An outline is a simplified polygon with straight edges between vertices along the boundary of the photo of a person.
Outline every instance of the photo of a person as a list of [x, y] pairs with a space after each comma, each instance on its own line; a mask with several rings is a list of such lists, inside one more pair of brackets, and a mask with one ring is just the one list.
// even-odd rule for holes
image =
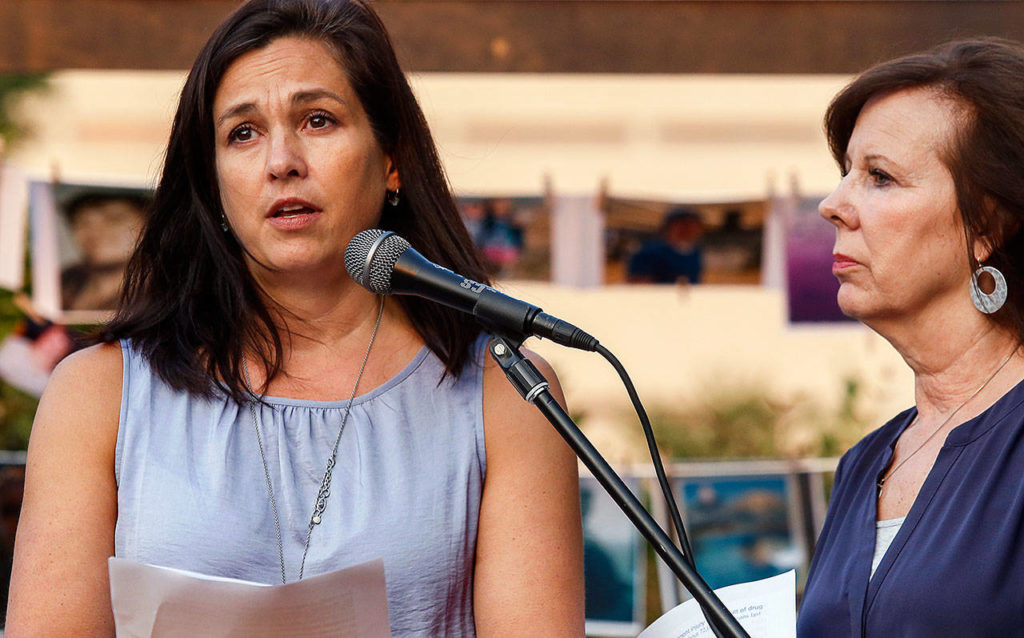
[[112, 310], [116, 308], [121, 289], [126, 264], [136, 244], [145, 216], [148, 200], [144, 195], [126, 192], [87, 191], [72, 198], [61, 209], [80, 258], [76, 261], [63, 267], [61, 273], [61, 291], [62, 307], [66, 310]]
[[645, 243], [628, 261], [627, 278], [630, 283], [672, 284], [677, 283], [700, 283], [703, 270], [703, 253], [699, 241], [704, 233], [704, 222], [697, 211], [681, 207], [670, 210], [663, 219], [658, 235]]
[[508, 273], [520, 257], [524, 246], [524, 231], [516, 218], [516, 211], [511, 200], [507, 198], [484, 199], [483, 208], [483, 215], [478, 232], [474, 237], [476, 243], [482, 254], [489, 271], [499, 275]]
[[485, 268], [490, 275], [498, 279], [516, 279], [547, 280], [550, 276], [550, 221], [546, 203], [542, 198], [531, 196], [507, 196], [493, 197], [461, 196], [457, 202], [459, 213], [483, 260]]
[[604, 228], [604, 283], [609, 284], [669, 284], [760, 285], [767, 202], [761, 200], [705, 202], [673, 202], [605, 197], [602, 209]]

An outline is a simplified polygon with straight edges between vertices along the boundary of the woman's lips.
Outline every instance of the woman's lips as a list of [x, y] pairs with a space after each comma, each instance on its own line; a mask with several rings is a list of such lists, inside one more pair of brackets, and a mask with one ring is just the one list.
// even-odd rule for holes
[[311, 224], [321, 215], [322, 211], [307, 201], [297, 198], [285, 198], [274, 203], [268, 214], [267, 220], [273, 227], [283, 230], [293, 230], [302, 228]]
[[268, 218], [267, 222], [273, 227], [280, 230], [295, 230], [303, 228], [312, 224], [322, 215], [323, 212], [307, 208], [297, 211], [290, 211], [275, 215]]
[[832, 274], [835, 274], [847, 270], [856, 266], [861, 265], [857, 261], [850, 257], [836, 252], [833, 256]]

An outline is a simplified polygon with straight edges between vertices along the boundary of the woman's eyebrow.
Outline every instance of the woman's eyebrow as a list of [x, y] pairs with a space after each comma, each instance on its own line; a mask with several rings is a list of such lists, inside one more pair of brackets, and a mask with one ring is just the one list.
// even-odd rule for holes
[[863, 159], [869, 161], [874, 161], [881, 160], [887, 162], [892, 162], [893, 160], [889, 157], [885, 155], [877, 153], [870, 153], [865, 155]]
[[253, 102], [247, 102], [235, 105], [229, 108], [216, 119], [215, 126], [218, 127], [225, 121], [233, 117], [254, 112], [257, 110], [256, 104]]
[[325, 89], [311, 89], [313, 90], [302, 91], [298, 92], [292, 96], [291, 102], [294, 104], [301, 104], [310, 102], [325, 98], [330, 99], [339, 103], [344, 106], [348, 106], [346, 100], [336, 93]]
[[[303, 104], [326, 98], [334, 101], [344, 106], [348, 106], [346, 100], [336, 93], [325, 89], [312, 89], [314, 90], [301, 91], [294, 94], [291, 99], [292, 104]], [[225, 121], [233, 117], [248, 114], [256, 111], [258, 106], [253, 102], [245, 102], [233, 106], [228, 109], [216, 119], [215, 125], [218, 127]]]

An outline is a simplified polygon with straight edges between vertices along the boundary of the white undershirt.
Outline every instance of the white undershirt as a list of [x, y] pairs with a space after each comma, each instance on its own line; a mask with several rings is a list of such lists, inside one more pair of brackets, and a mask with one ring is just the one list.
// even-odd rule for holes
[[901, 527], [905, 520], [906, 516], [900, 518], [881, 521], [876, 521], [876, 536], [874, 552], [871, 568], [871, 577], [873, 577], [874, 573]]

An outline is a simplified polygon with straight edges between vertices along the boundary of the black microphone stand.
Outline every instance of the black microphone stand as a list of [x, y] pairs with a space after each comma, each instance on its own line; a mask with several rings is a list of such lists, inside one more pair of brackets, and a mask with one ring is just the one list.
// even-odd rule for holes
[[488, 346], [491, 355], [523, 398], [536, 406], [566, 441], [633, 524], [670, 568], [703, 609], [710, 625], [720, 635], [736, 638], [751, 638], [714, 592], [693, 568], [689, 565], [681, 552], [563, 409], [550, 394], [548, 382], [532, 363], [518, 351], [526, 337], [495, 334]]

